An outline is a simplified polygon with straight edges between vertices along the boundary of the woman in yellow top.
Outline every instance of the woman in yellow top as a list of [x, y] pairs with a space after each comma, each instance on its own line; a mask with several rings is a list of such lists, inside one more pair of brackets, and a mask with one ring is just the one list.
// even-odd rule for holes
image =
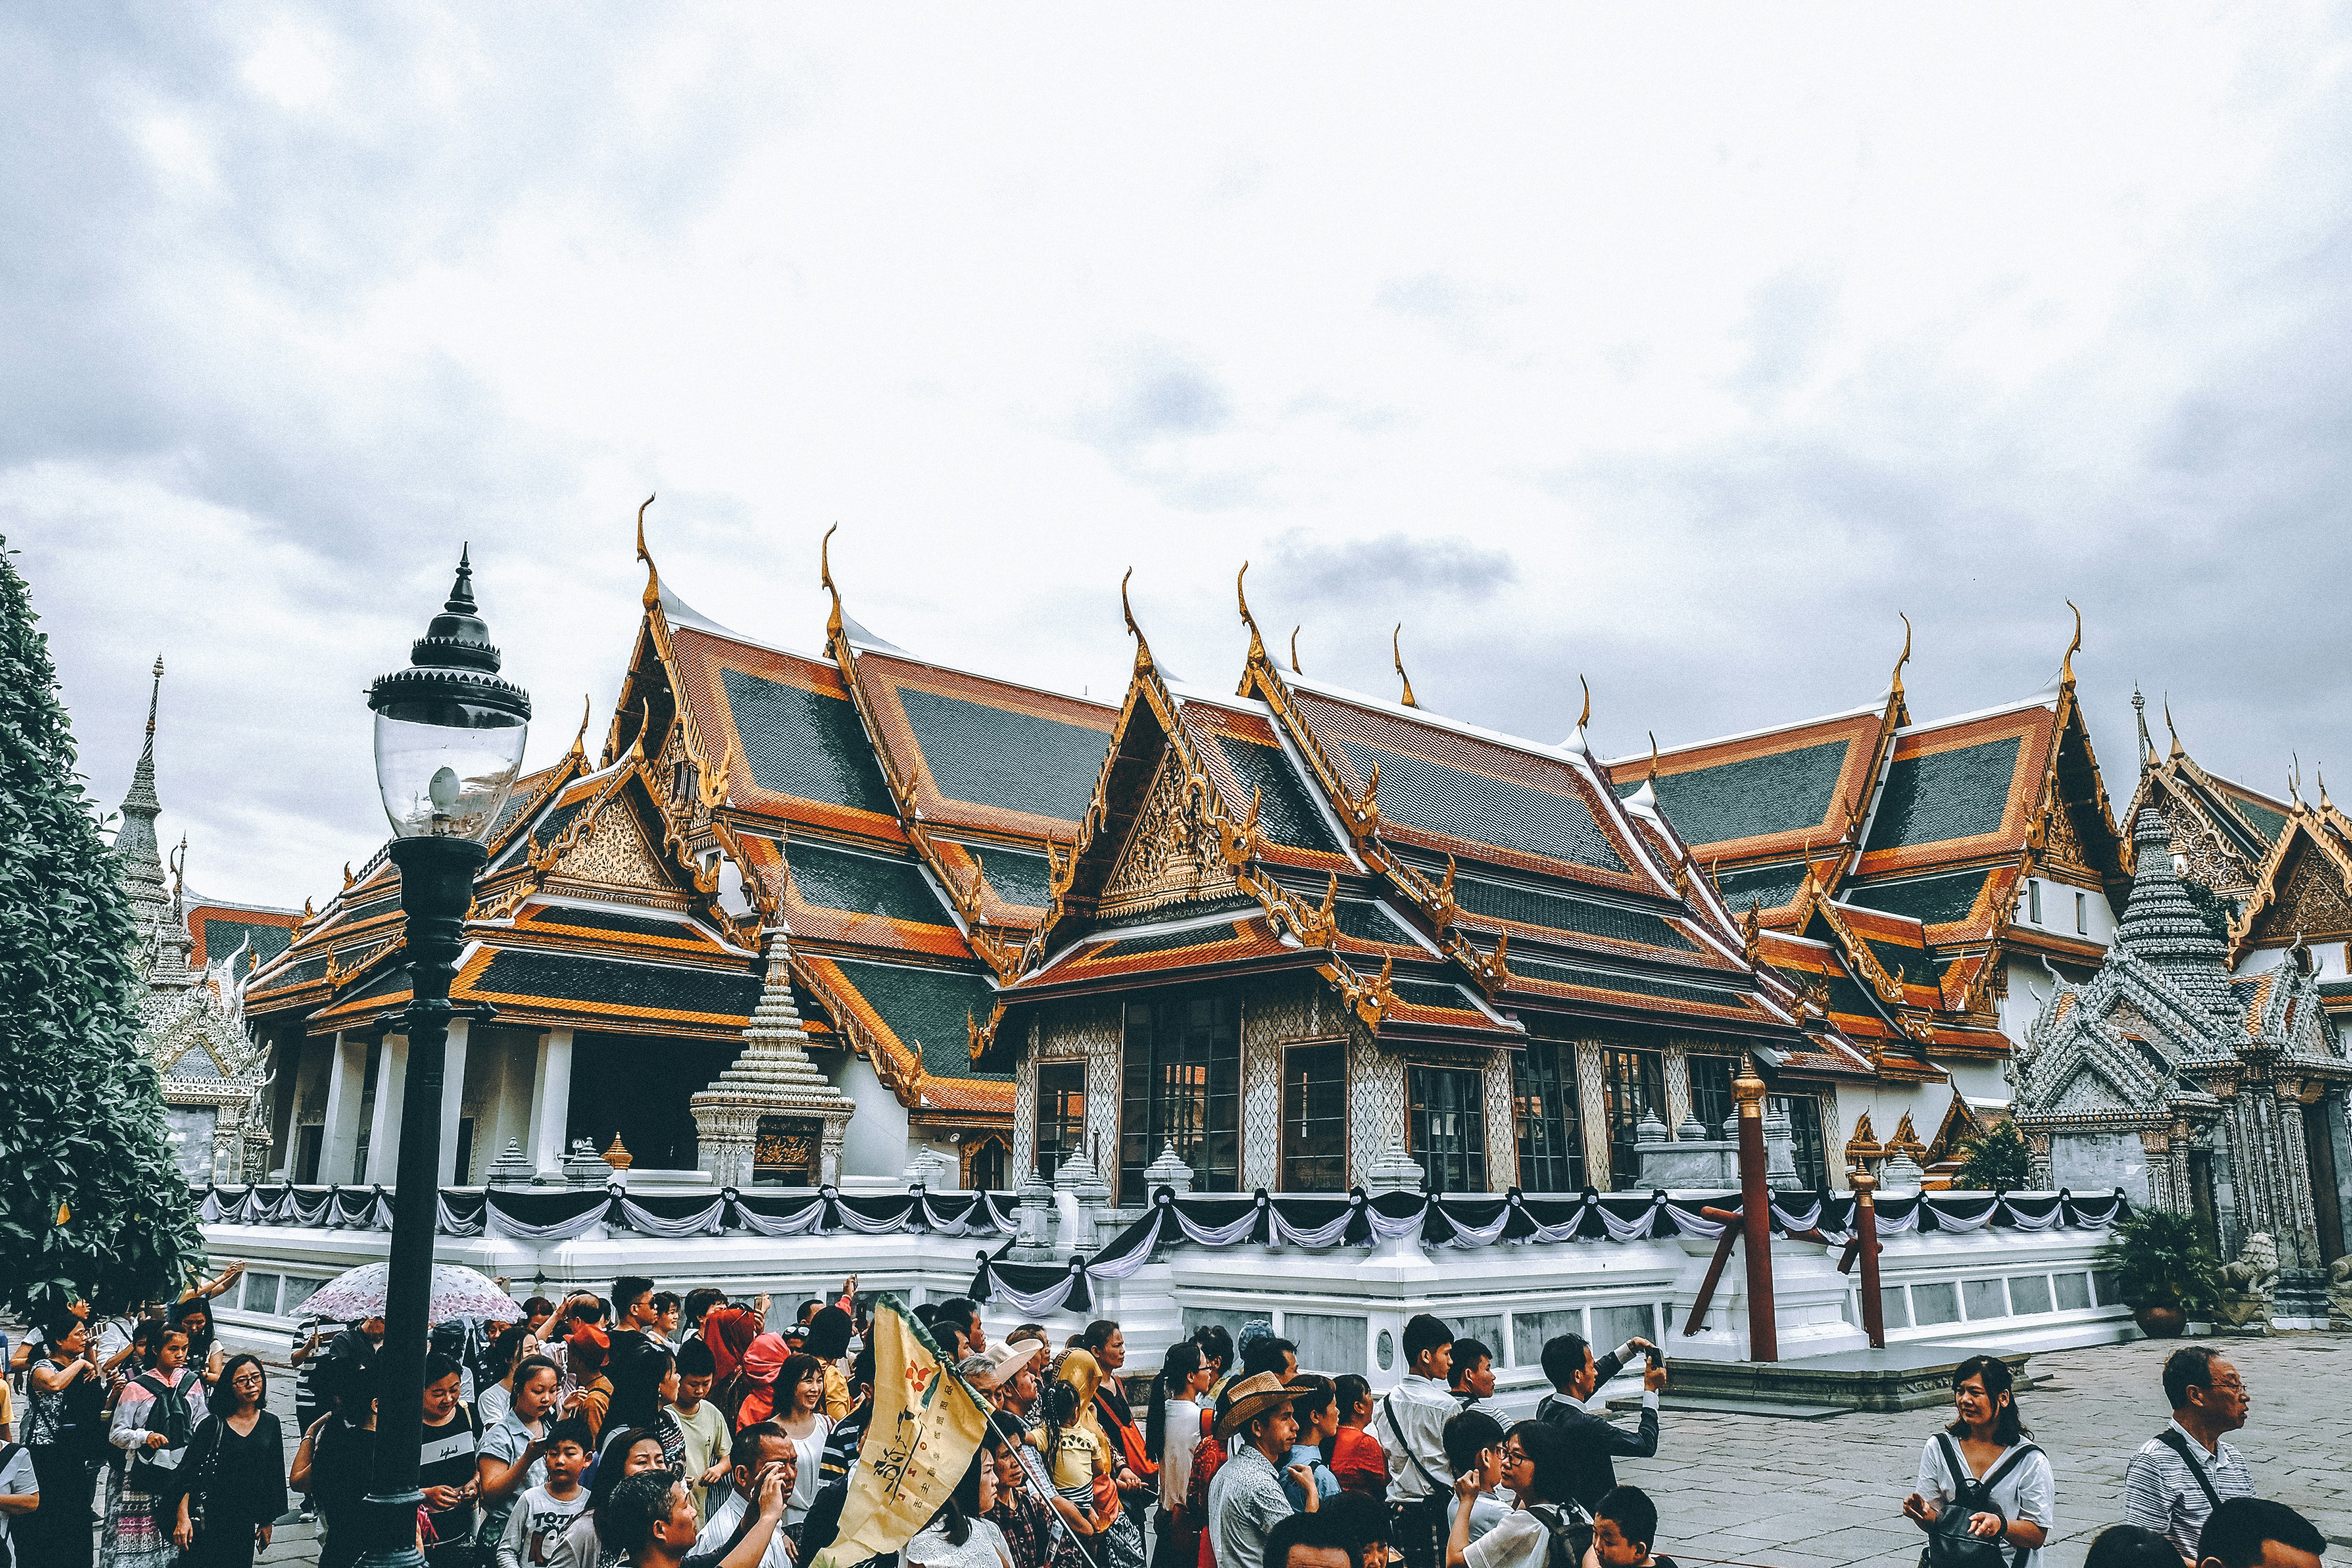
[[1100, 1383], [1100, 1366], [1083, 1350], [1071, 1349], [1057, 1356], [1042, 1398], [1043, 1424], [1029, 1434], [1029, 1440], [1046, 1458], [1054, 1485], [1063, 1497], [1089, 1516], [1098, 1547], [1094, 1556], [1103, 1568], [1145, 1568], [1143, 1534], [1132, 1516], [1121, 1508], [1108, 1480], [1116, 1468], [1115, 1450], [1094, 1416], [1095, 1394]]
[[846, 1355], [853, 1327], [849, 1313], [838, 1306], [827, 1306], [813, 1316], [804, 1341], [804, 1352], [821, 1362], [825, 1378], [821, 1410], [836, 1426], [849, 1413], [854, 1404], [851, 1387], [839, 1362]]

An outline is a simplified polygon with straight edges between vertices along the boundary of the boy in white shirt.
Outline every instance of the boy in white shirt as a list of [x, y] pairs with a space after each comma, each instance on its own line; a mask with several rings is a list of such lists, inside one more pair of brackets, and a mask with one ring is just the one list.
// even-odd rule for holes
[[555, 1422], [549, 1431], [547, 1450], [543, 1456], [546, 1483], [526, 1489], [515, 1501], [496, 1550], [496, 1568], [593, 1568], [593, 1564], [577, 1562], [570, 1549], [566, 1534], [588, 1505], [588, 1495], [579, 1481], [589, 1462], [591, 1443], [586, 1424], [575, 1416]]

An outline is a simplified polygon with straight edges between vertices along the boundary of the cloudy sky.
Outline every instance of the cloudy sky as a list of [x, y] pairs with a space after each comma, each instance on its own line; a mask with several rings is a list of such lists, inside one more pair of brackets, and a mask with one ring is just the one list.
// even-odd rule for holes
[[1238, 673], [1232, 574], [1246, 558], [1258, 616], [1318, 675], [1391, 696], [1393, 624], [1424, 706], [1547, 741], [1567, 731], [1589, 677], [1597, 744], [1617, 753], [1856, 706], [1882, 691], [1907, 610], [1918, 628], [1908, 687], [1923, 718], [2009, 700], [2047, 681], [2084, 607], [2083, 688], [2117, 804], [2130, 791], [2132, 684], [2162, 693], [2201, 760], [2267, 788], [2352, 752], [2344, 703], [2352, 363], [2352, 21], [2317, 7], [870, 7], [167, 6], [13, 6], [0, 16], [10, 240], [0, 251], [0, 525], [44, 613], [96, 793], [119, 801], [136, 754], [152, 659], [167, 660], [159, 757], [167, 829], [192, 838], [191, 882], [215, 895], [299, 904], [380, 839], [362, 688], [404, 657], [470, 539], [486, 616], [539, 708], [533, 761], [561, 754], [586, 697], [601, 733], [639, 612], [632, 519], [643, 498], [664, 579], [708, 616], [769, 642], [819, 644], [818, 539], [827, 525], [853, 615], [917, 653], [1049, 686], [1115, 694], [1127, 668], [1118, 576], [1164, 663], [1204, 684]]

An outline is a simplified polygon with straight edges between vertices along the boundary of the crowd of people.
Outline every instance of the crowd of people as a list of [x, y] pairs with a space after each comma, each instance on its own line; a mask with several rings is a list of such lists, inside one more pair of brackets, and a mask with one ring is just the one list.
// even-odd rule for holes
[[[1235, 1339], [1214, 1325], [1171, 1346], [1136, 1408], [1120, 1325], [1101, 1320], [1055, 1343], [1043, 1325], [1024, 1324], [993, 1342], [973, 1301], [957, 1297], [912, 1310], [935, 1348], [988, 1410], [984, 1436], [933, 1517], [895, 1554], [907, 1568], [1666, 1568], [1655, 1503], [1615, 1466], [1658, 1453], [1664, 1358], [1639, 1337], [1601, 1351], [1568, 1333], [1542, 1347], [1549, 1394], [1528, 1420], [1506, 1421], [1496, 1408], [1493, 1352], [1427, 1314], [1403, 1326], [1403, 1376], [1377, 1398], [1363, 1376], [1302, 1373], [1294, 1344], [1253, 1321]], [[855, 1280], [773, 1326], [767, 1296], [739, 1305], [715, 1288], [677, 1294], [625, 1276], [609, 1291], [524, 1301], [516, 1321], [440, 1325], [425, 1361], [416, 1542], [435, 1568], [802, 1568], [838, 1540], [875, 1395], [874, 1303]], [[321, 1527], [321, 1568], [349, 1568], [365, 1542], [384, 1323], [304, 1324], [290, 1345], [299, 1437], [289, 1467], [261, 1361], [215, 1344], [208, 1302], [236, 1279], [235, 1268], [160, 1311], [93, 1324], [81, 1305], [0, 1354], [26, 1380], [27, 1413], [19, 1444], [0, 1384], [0, 1564], [87, 1568], [95, 1552], [103, 1568], [248, 1568], [295, 1495]], [[2096, 1536], [2085, 1568], [2318, 1568], [2325, 1540], [2291, 1508], [2262, 1499], [2228, 1435], [2247, 1420], [2248, 1394], [2236, 1368], [2209, 1346], [2174, 1352], [2162, 1376], [2173, 1418], [2129, 1461], [2122, 1521]], [[1955, 1370], [1952, 1420], [1927, 1437], [1901, 1513], [1923, 1531], [1922, 1568], [2037, 1568], [2056, 1524], [2057, 1469], [2028, 1428], [2007, 1362], [1980, 1354]], [[1598, 1389], [1639, 1361], [1643, 1393], [1630, 1423], [1589, 1410]]]

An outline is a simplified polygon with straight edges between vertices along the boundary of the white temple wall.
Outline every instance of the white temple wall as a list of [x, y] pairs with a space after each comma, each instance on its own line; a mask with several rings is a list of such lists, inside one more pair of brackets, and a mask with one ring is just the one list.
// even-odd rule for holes
[[908, 1117], [895, 1093], [885, 1086], [866, 1058], [854, 1052], [843, 1052], [838, 1068], [828, 1075], [836, 1089], [852, 1100], [857, 1109], [845, 1126], [841, 1163], [841, 1177], [898, 1180], [910, 1158]]
[[2156, 1194], [2150, 1173], [2150, 1159], [2139, 1132], [2058, 1131], [2051, 1135], [2051, 1180], [2055, 1186], [2083, 1194], [2121, 1188], [2134, 1206], [2153, 1203]]

